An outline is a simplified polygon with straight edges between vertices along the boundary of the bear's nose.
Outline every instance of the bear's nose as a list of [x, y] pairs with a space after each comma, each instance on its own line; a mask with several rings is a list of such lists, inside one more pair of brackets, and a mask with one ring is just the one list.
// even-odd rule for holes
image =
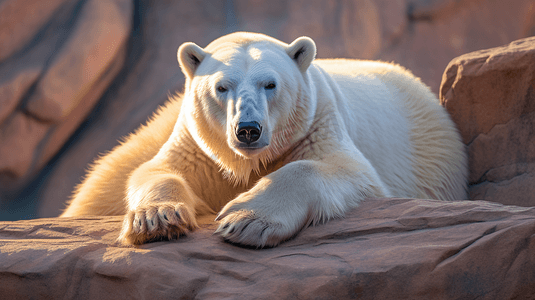
[[260, 125], [256, 122], [254, 121], [252, 122], [240, 122], [237, 127], [236, 134], [237, 139], [241, 142], [243, 142], [249, 144], [257, 141], [260, 137], [262, 129]]

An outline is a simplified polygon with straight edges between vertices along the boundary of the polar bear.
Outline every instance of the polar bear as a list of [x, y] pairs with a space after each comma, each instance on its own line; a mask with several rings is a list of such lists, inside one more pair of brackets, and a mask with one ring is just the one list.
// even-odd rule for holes
[[226, 241], [254, 247], [274, 246], [294, 236], [304, 227], [342, 216], [366, 198], [381, 197], [407, 197], [449, 200], [466, 199], [467, 161], [464, 146], [454, 125], [431, 91], [408, 71], [397, 65], [383, 62], [341, 59], [315, 59], [316, 47], [312, 39], [303, 36], [288, 44], [261, 34], [238, 32], [218, 38], [203, 49], [193, 43], [185, 43], [178, 49], [178, 60], [186, 79], [184, 96], [173, 99], [119, 146], [95, 163], [82, 183], [77, 188], [63, 217], [87, 215], [125, 215], [119, 240], [127, 244], [138, 244], [165, 239], [174, 239], [197, 227], [196, 216], [217, 212], [218, 232]]

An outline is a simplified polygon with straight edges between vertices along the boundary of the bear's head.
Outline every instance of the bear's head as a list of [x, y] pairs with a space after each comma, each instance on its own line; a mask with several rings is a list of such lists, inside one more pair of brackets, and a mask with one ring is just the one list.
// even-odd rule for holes
[[303, 137], [312, 122], [316, 103], [315, 96], [307, 70], [315, 57], [316, 49], [314, 42], [309, 37], [300, 37], [289, 45], [270, 37], [260, 34], [239, 32], [227, 35], [215, 40], [204, 49], [193, 43], [185, 43], [178, 49], [178, 60], [186, 79], [185, 93], [181, 112], [186, 121], [187, 128], [199, 146], [238, 182], [247, 182], [251, 171], [259, 171], [260, 162], [265, 165], [277, 158]]

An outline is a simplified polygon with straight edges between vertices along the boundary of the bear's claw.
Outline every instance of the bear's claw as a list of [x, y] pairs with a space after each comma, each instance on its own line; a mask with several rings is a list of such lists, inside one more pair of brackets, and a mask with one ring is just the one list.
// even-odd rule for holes
[[253, 211], [239, 210], [226, 214], [226, 216], [220, 219], [220, 224], [215, 233], [220, 235], [227, 241], [246, 246], [250, 246], [258, 248], [269, 247], [275, 246], [286, 239], [287, 234], [284, 233], [283, 225], [277, 223], [271, 222], [264, 218], [259, 218]]
[[144, 205], [139, 207], [135, 210], [130, 211], [124, 216], [123, 227], [120, 235], [118, 241], [124, 244], [132, 244], [137, 245], [153, 241], [177, 239], [179, 236], [184, 235], [189, 231], [193, 230], [198, 227], [193, 214], [189, 208], [184, 203], [155, 203], [157, 204]]

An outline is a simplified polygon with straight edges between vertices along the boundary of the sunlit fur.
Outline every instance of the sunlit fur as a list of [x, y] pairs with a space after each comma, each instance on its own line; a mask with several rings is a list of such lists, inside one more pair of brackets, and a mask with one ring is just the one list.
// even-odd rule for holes
[[[408, 71], [394, 64], [374, 61], [346, 60], [314, 60], [316, 49], [313, 41], [303, 36], [289, 45], [261, 34], [234, 33], [215, 40], [204, 49], [192, 43], [185, 43], [179, 48], [178, 59], [186, 80], [184, 96], [175, 96], [144, 125], [108, 154], [98, 159], [74, 194], [71, 203], [62, 216], [126, 214], [119, 240], [127, 244], [138, 244], [158, 240], [176, 238], [197, 227], [196, 216], [209, 213], [218, 213], [218, 234], [232, 242], [255, 247], [274, 246], [298, 233], [303, 227], [341, 216], [367, 198], [389, 196], [453, 200], [466, 198], [467, 164], [465, 150], [454, 125], [431, 91]], [[244, 120], [258, 122], [263, 127], [257, 148], [241, 148], [235, 137], [236, 124]], [[277, 83], [275, 88], [266, 88], [270, 83]]]

